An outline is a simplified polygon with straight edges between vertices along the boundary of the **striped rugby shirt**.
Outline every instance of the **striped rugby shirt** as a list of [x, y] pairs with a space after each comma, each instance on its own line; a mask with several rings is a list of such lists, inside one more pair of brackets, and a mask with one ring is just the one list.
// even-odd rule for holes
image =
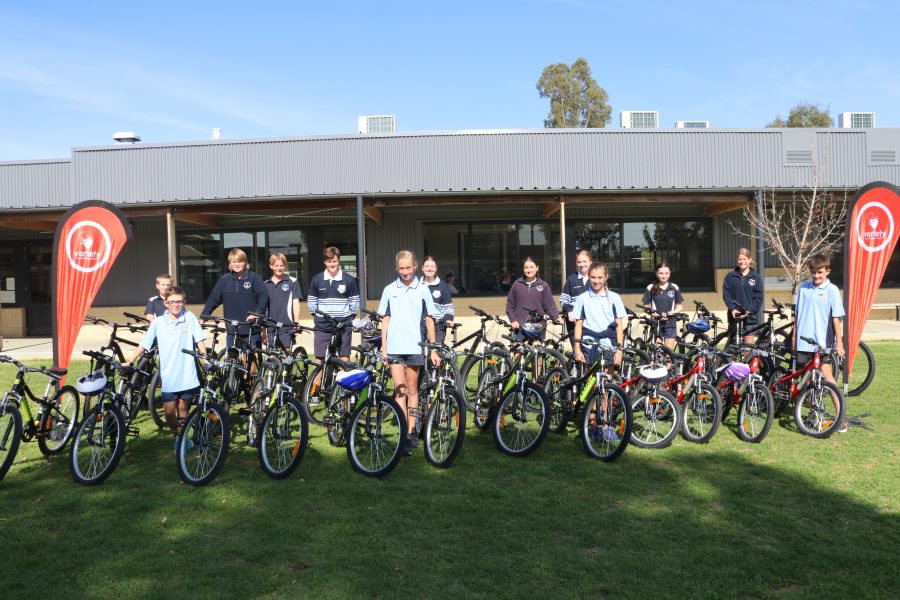
[[316, 330], [331, 331], [331, 324], [323, 318], [315, 315], [316, 309], [340, 321], [346, 321], [358, 313], [360, 304], [359, 289], [355, 278], [339, 270], [336, 276], [332, 278], [327, 271], [315, 275], [310, 282], [307, 299], [309, 312], [313, 315]]

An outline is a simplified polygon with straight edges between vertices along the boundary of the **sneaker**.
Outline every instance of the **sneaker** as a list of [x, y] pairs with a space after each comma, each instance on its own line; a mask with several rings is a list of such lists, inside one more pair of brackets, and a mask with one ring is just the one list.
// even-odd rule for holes
[[[189, 452], [193, 446], [193, 442], [188, 438], [185, 442], [185, 452]], [[177, 436], [173, 442], [173, 454], [177, 455], [179, 438]]]
[[620, 439], [618, 435], [614, 429], [609, 426], [603, 427], [603, 439], [606, 441], [615, 441]]
[[408, 446], [411, 450], [412, 449], [418, 448], [419, 444], [419, 442], [418, 438], [414, 433], [410, 433], [408, 439]]
[[589, 430], [589, 439], [595, 442], [600, 442], [602, 437], [600, 427], [594, 424]]
[[845, 433], [848, 431], [849, 427], [849, 423], [848, 419], [844, 418], [838, 427], [837, 432], [840, 433]]

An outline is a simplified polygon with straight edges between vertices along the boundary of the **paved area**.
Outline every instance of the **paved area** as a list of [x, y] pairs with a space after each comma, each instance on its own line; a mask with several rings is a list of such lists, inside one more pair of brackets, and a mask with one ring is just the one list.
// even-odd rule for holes
[[[8, 338], [3, 341], [2, 353], [20, 360], [52, 360], [53, 351], [51, 338]], [[73, 359], [80, 358], [82, 350], [91, 349], [99, 349], [108, 340], [109, 330], [99, 325], [85, 324], [81, 329], [72, 354]], [[862, 338], [865, 341], [890, 340], [900, 340], [900, 321], [888, 320], [869, 320], [865, 328]], [[457, 320], [462, 323], [460, 338], [476, 330], [478, 326], [478, 317], [461, 317]], [[309, 349], [313, 348], [310, 334], [304, 334], [298, 342]], [[138, 342], [139, 336], [126, 333], [122, 336]], [[126, 356], [132, 350], [123, 346]], [[311, 326], [311, 321], [302, 323]]]

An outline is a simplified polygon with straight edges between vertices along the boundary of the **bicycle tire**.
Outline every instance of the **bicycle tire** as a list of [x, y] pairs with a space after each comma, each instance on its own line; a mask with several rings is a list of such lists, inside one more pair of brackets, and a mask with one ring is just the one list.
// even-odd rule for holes
[[465, 404], [459, 391], [450, 387], [442, 386], [426, 417], [426, 421], [424, 429], [424, 451], [426, 458], [431, 465], [440, 468], [446, 468], [451, 466], [461, 451], [466, 429], [466, 417]]
[[770, 430], [774, 417], [774, 409], [772, 396], [769, 390], [763, 385], [759, 384], [746, 389], [742, 395], [737, 414], [737, 429], [738, 435], [743, 441], [751, 443], [761, 443]]
[[779, 367], [774, 368], [768, 380], [768, 386], [773, 399], [773, 415], [775, 418], [779, 417], [787, 406], [791, 403], [792, 389], [792, 380], [787, 380], [779, 384], [775, 383], [787, 375], [788, 371], [785, 367]]
[[356, 394], [335, 384], [332, 389], [328, 402], [326, 413], [326, 420], [327, 435], [330, 445], [337, 447], [343, 447], [347, 441], [347, 433], [349, 430], [349, 423], [352, 413], [350, 410], [345, 410], [345, 402], [347, 402], [347, 406], [352, 407], [356, 406]]
[[266, 413], [262, 425], [258, 455], [261, 467], [272, 478], [283, 479], [289, 476], [298, 468], [308, 445], [308, 422], [300, 404], [294, 398], [282, 398], [280, 402], [276, 402]]
[[[580, 432], [583, 447], [588, 456], [606, 462], [610, 462], [618, 458], [627, 448], [631, 435], [633, 424], [632, 404], [626, 392], [621, 388], [612, 384], [605, 384], [602, 389], [595, 390], [587, 404], [583, 414]], [[604, 434], [609, 430], [616, 435]]]
[[332, 388], [336, 385], [334, 381], [337, 369], [333, 366], [324, 369], [322, 364], [315, 366], [309, 374], [302, 396], [302, 405], [309, 422], [321, 426], [325, 425], [324, 418], [327, 412], [327, 404]]
[[647, 449], [655, 449], [667, 447], [671, 444], [681, 427], [681, 409], [676, 399], [667, 391], [657, 388], [640, 389], [633, 398], [632, 407], [633, 424], [629, 441], [636, 446]]
[[398, 404], [383, 394], [379, 394], [375, 400], [363, 402], [354, 413], [349, 426], [347, 449], [348, 458], [354, 470], [364, 475], [372, 477], [382, 477], [391, 472], [399, 462], [405, 443], [407, 428], [406, 421]]
[[63, 451], [71, 438], [77, 424], [77, 420], [80, 404], [80, 397], [74, 387], [67, 385], [59, 389], [50, 400], [50, 406], [43, 411], [39, 426], [40, 434], [37, 438], [38, 447], [43, 454], [47, 456], [57, 454]]
[[221, 470], [226, 460], [229, 449], [230, 433], [228, 415], [219, 403], [207, 402], [203, 411], [202, 405], [195, 407], [189, 415], [185, 424], [177, 439], [176, 453], [179, 476], [184, 483], [195, 486], [204, 486], [215, 478]]
[[562, 383], [567, 379], [568, 375], [566, 371], [559, 367], [553, 367], [547, 374], [543, 383], [543, 387], [548, 399], [550, 409], [548, 433], [558, 434], [565, 433], [569, 418], [569, 408], [571, 404], [572, 388], [562, 389]]
[[[864, 342], [860, 341], [858, 346], [858, 350], [855, 356], [853, 368], [848, 383], [848, 391], [846, 396], [857, 396], [863, 393], [871, 384], [874, 379], [876, 371], [876, 364], [874, 354], [868, 345]], [[842, 371], [845, 364], [845, 360], [832, 356], [832, 364], [835, 381], [842, 382]]]
[[688, 441], [695, 443], [706, 444], [715, 436], [721, 423], [722, 415], [722, 404], [720, 396], [713, 386], [706, 383], [700, 383], [692, 388], [683, 399], [682, 410], [682, 435]]
[[254, 380], [249, 396], [249, 412], [247, 416], [247, 429], [246, 433], [248, 446], [254, 448], [258, 446], [262, 430], [263, 422], [267, 408], [269, 397], [275, 384], [276, 373], [266, 368]]
[[14, 460], [21, 442], [22, 432], [22, 419], [19, 410], [13, 406], [7, 405], [0, 414], [0, 481], [5, 476]]
[[540, 386], [529, 381], [524, 383], [522, 390], [514, 388], [504, 395], [496, 409], [492, 427], [495, 443], [499, 450], [508, 456], [521, 457], [531, 454], [540, 446], [549, 429], [549, 402], [546, 395]]
[[158, 373], [158, 366], [155, 361], [151, 361], [149, 354], [143, 353], [134, 366], [137, 370], [150, 373], [146, 376], [138, 372], [133, 373], [130, 379], [131, 387], [139, 392], [139, 397], [132, 411], [131, 420], [135, 419], [142, 406], [149, 410], [150, 406], [149, 398], [150, 382], [157, 371]]
[[70, 470], [74, 480], [85, 486], [98, 485], [107, 479], [115, 469], [123, 454], [126, 436], [125, 419], [118, 407], [101, 398], [97, 404], [79, 424], [70, 453]]
[[484, 431], [489, 427], [495, 406], [501, 390], [498, 380], [500, 376], [494, 367], [489, 367], [484, 370], [480, 376], [473, 409], [473, 423], [477, 429]]
[[[243, 376], [242, 372], [234, 366], [230, 366], [224, 374], [220, 384], [220, 391], [222, 400], [226, 406], [232, 406], [239, 403], [241, 395], [241, 387]], [[231, 360], [237, 362], [240, 356], [228, 351], [228, 348], [223, 348], [217, 355], [218, 360], [225, 360], [226, 356]]]
[[821, 388], [810, 386], [801, 393], [796, 401], [794, 418], [798, 428], [803, 434], [820, 439], [830, 437], [837, 429], [844, 418], [846, 404], [838, 386], [826, 381], [821, 381]]
[[168, 427], [165, 418], [164, 407], [161, 398], [161, 392], [160, 373], [157, 369], [151, 377], [148, 384], [147, 393], [148, 411], [157, 427], [161, 429], [167, 429]]
[[290, 353], [294, 360], [292, 366], [290, 379], [292, 388], [296, 390], [304, 387], [308, 379], [309, 371], [308, 354], [306, 350], [303, 346], [298, 346]]

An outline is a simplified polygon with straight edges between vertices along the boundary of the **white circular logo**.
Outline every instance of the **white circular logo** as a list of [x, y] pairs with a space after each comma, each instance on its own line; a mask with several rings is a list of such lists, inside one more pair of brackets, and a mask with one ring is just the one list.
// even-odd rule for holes
[[243, 288], [246, 289], [251, 289], [252, 285], [253, 284], [249, 281], [245, 281], [243, 284]]
[[752, 278], [748, 280], [748, 284], [751, 286], [755, 286], [756, 282], [756, 280]]
[[67, 259], [74, 270], [87, 273], [96, 271], [105, 265], [109, 260], [111, 245], [110, 236], [103, 226], [93, 221], [80, 221], [72, 227], [67, 235], [65, 244]]
[[285, 283], [281, 286], [282, 291], [287, 292], [289, 289], [289, 284]]
[[882, 250], [893, 240], [894, 232], [894, 222], [892, 214], [885, 205], [880, 202], [874, 201], [865, 204], [858, 212], [854, 225], [857, 232], [857, 239], [861, 247], [865, 250], [872, 253]]
[[436, 290], [435, 289], [432, 293], [432, 296], [435, 298], [439, 298], [440, 296], [440, 291]]
[[673, 290], [669, 290], [667, 293], [667, 296], [671, 298], [674, 298], [674, 292]]
[[537, 284], [536, 289], [538, 292], [542, 292], [544, 288], [543, 289], [543, 285], [538, 285]]

